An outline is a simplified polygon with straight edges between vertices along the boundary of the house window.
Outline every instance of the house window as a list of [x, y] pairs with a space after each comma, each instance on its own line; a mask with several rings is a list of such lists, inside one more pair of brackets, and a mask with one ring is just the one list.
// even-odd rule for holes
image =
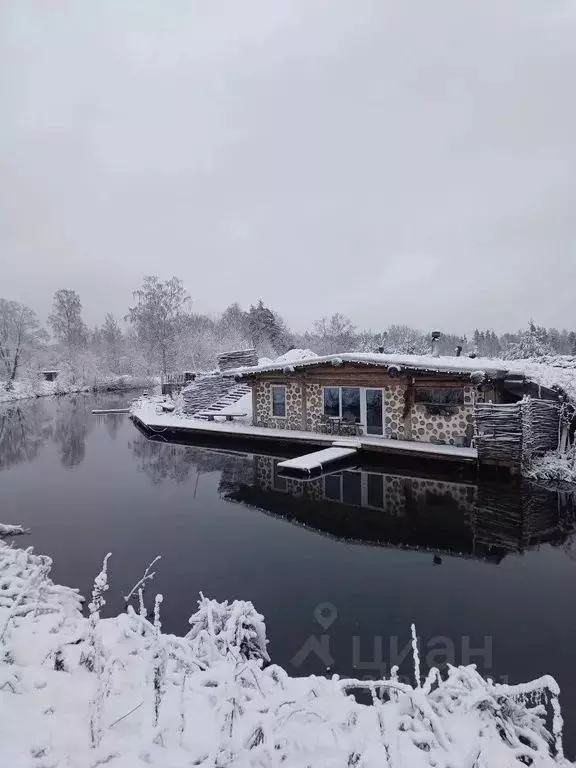
[[324, 387], [324, 412], [326, 416], [333, 417], [340, 417], [340, 387]]
[[384, 490], [383, 477], [382, 475], [369, 473], [366, 480], [367, 488], [367, 506], [383, 509], [384, 507]]
[[342, 418], [359, 424], [361, 420], [360, 409], [360, 389], [353, 387], [343, 387], [341, 390], [341, 414]]
[[324, 492], [327, 499], [340, 502], [342, 492], [341, 488], [342, 484], [342, 475], [338, 473], [325, 476], [324, 481]]
[[346, 504], [357, 506], [362, 506], [362, 476], [361, 472], [347, 471], [324, 476], [324, 494], [326, 499]]
[[463, 388], [455, 388], [417, 387], [414, 391], [414, 401], [421, 404], [443, 406], [455, 406], [464, 404], [464, 392]]
[[356, 387], [324, 387], [324, 414], [329, 417], [336, 418], [341, 418], [358, 423], [361, 421], [360, 388]]
[[286, 417], [286, 387], [283, 385], [272, 385], [271, 389], [272, 395], [272, 415], [275, 417]]

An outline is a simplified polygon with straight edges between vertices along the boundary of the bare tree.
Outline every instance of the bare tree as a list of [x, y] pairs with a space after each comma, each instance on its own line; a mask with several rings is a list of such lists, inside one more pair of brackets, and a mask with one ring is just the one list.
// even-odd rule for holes
[[350, 319], [341, 313], [335, 313], [330, 318], [324, 317], [320, 320], [315, 322], [314, 327], [314, 332], [318, 339], [322, 353], [327, 354], [350, 351], [354, 345], [355, 339], [355, 329]]
[[71, 356], [87, 343], [88, 335], [88, 330], [82, 319], [82, 306], [80, 298], [76, 291], [68, 289], [59, 289], [54, 295], [52, 313], [47, 320], [57, 340], [65, 346]]
[[0, 362], [6, 377], [10, 382], [16, 379], [18, 369], [47, 338], [47, 334], [42, 328], [34, 311], [22, 304], [4, 299], [0, 299]]
[[177, 341], [183, 327], [187, 305], [190, 299], [179, 279], [175, 277], [163, 282], [155, 276], [144, 277], [144, 285], [133, 294], [137, 301], [136, 306], [130, 307], [127, 317], [135, 327], [138, 337], [148, 348], [153, 358], [159, 362], [162, 373], [166, 374], [170, 366], [174, 364], [174, 355]]

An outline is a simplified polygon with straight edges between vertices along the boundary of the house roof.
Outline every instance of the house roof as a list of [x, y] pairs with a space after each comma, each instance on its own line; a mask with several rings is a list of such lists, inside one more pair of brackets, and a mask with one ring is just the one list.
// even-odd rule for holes
[[228, 375], [248, 376], [268, 372], [282, 371], [291, 372], [297, 369], [308, 368], [314, 366], [330, 364], [337, 366], [347, 363], [372, 367], [381, 367], [401, 370], [445, 373], [450, 373], [458, 375], [465, 375], [477, 372], [485, 373], [488, 378], [504, 378], [509, 372], [509, 367], [498, 367], [494, 362], [502, 362], [481, 358], [455, 357], [437, 357], [421, 355], [406, 355], [375, 353], [360, 353], [354, 352], [287, 360], [283, 359], [257, 366], [239, 368], [227, 371]]

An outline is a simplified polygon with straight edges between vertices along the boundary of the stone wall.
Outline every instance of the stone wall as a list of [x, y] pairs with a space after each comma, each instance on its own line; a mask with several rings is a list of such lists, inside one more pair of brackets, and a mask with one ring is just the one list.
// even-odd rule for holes
[[[441, 408], [413, 402], [408, 379], [404, 378], [379, 384], [384, 392], [384, 436], [391, 439], [410, 440], [469, 446], [474, 433], [474, 391], [472, 386], [464, 386], [464, 405]], [[324, 411], [323, 396], [324, 385], [302, 379], [285, 380], [286, 392], [286, 417], [272, 417], [271, 381], [257, 381], [254, 385], [254, 422], [256, 426], [317, 432], [320, 428], [320, 421]], [[334, 386], [341, 385], [335, 376]], [[347, 381], [346, 386], [353, 385]]]
[[384, 386], [384, 436], [393, 439], [410, 439], [409, 432], [409, 419], [404, 416], [406, 401], [407, 383], [399, 381], [400, 382]]
[[306, 402], [307, 406], [306, 429], [309, 431], [319, 431], [319, 425], [320, 419], [324, 412], [323, 397], [323, 387], [318, 384], [308, 382], [306, 385]]
[[[411, 439], [416, 441], [469, 446], [474, 433], [474, 422], [473, 389], [470, 385], [464, 388], [464, 405], [441, 409], [436, 406], [430, 406], [418, 403], [413, 404], [411, 410]], [[437, 413], [440, 409], [443, 413]]]
[[255, 384], [253, 422], [255, 426], [282, 429], [303, 430], [303, 410], [301, 385], [299, 381], [286, 382], [286, 417], [276, 417], [272, 415], [272, 403], [271, 382], [260, 381]]
[[315, 500], [323, 499], [324, 494], [324, 483], [322, 477], [309, 481], [304, 482], [291, 478], [279, 476], [275, 466], [284, 459], [265, 456], [255, 456], [255, 468], [256, 486], [266, 491], [276, 491], [283, 492], [295, 498], [300, 498], [304, 497]]

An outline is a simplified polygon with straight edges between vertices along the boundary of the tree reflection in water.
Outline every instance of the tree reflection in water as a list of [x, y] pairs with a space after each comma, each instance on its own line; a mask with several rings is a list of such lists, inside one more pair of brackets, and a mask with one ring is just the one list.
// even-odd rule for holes
[[108, 434], [112, 440], [115, 440], [122, 424], [124, 419], [128, 417], [122, 414], [110, 413], [99, 417], [103, 419]]
[[21, 462], [32, 462], [38, 455], [40, 450], [52, 433], [52, 420], [47, 411], [43, 402], [39, 401], [27, 401], [23, 405], [11, 405], [7, 407], [0, 408], [0, 469], [7, 469]]
[[221, 472], [220, 493], [226, 493], [230, 485], [235, 487], [241, 481], [251, 480], [253, 473], [253, 457], [240, 454], [232, 454], [220, 451], [211, 451], [204, 448], [166, 443], [160, 440], [151, 440], [139, 433], [129, 444], [135, 458], [139, 459], [139, 470], [145, 473], [155, 485], [165, 480], [185, 482], [192, 478], [197, 479], [200, 474], [212, 472]]
[[94, 422], [84, 396], [76, 398], [68, 398], [58, 404], [53, 436], [54, 443], [59, 447], [61, 464], [66, 467], [76, 467], [85, 459], [86, 447], [85, 440]]

